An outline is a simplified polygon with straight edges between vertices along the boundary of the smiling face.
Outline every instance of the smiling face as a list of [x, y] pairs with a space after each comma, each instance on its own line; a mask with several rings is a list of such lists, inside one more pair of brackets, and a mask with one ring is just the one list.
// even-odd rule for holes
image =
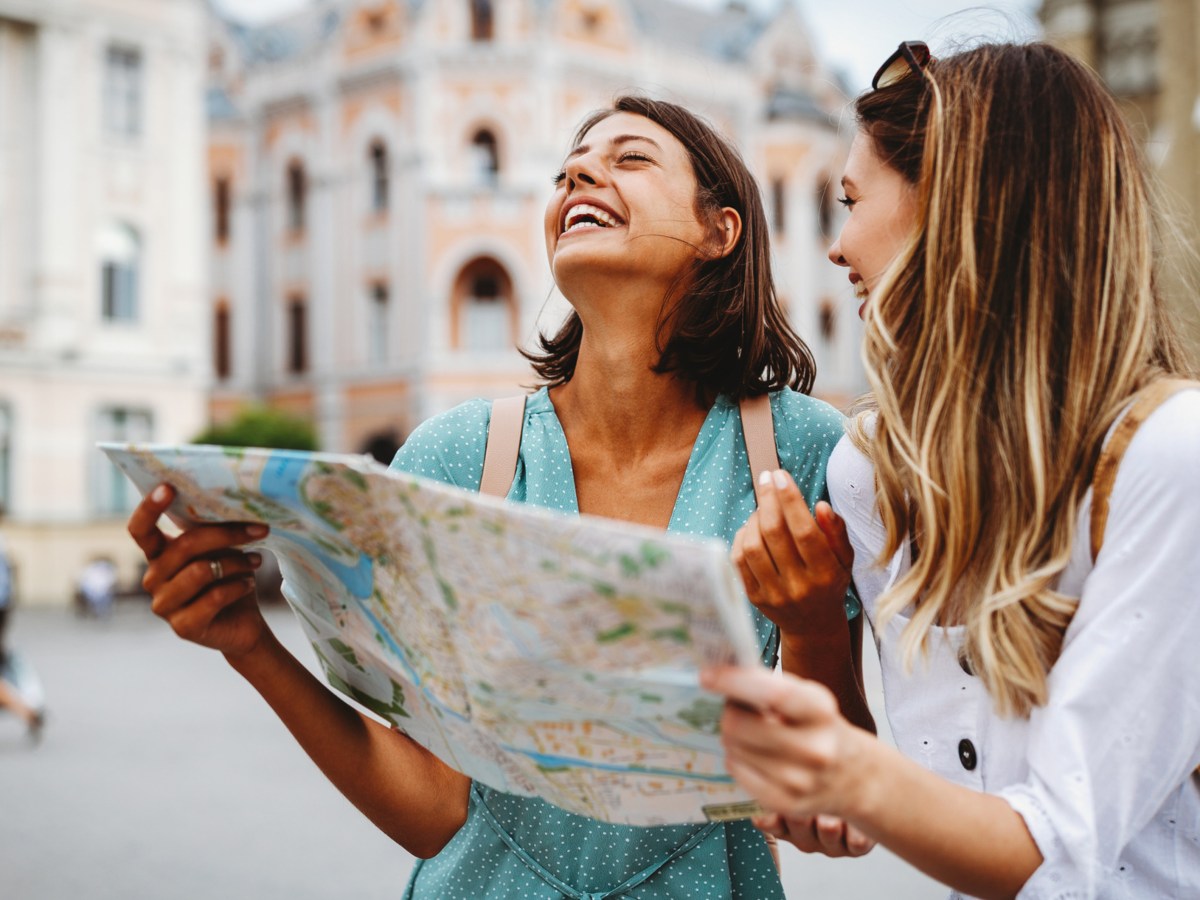
[[871, 292], [879, 282], [881, 276], [903, 248], [913, 229], [917, 210], [914, 188], [898, 171], [880, 160], [868, 135], [859, 130], [849, 153], [842, 181], [844, 196], [841, 201], [851, 212], [839, 236], [829, 251], [829, 258], [836, 264], [849, 268], [849, 278], [860, 301], [859, 316], [863, 315]]
[[572, 300], [597, 278], [615, 288], [614, 278], [649, 286], [660, 296], [702, 255], [711, 236], [698, 219], [696, 211], [697, 186], [692, 164], [684, 145], [667, 130], [648, 118], [619, 111], [597, 122], [568, 155], [545, 213], [545, 236], [548, 256], [555, 279], [565, 296]]

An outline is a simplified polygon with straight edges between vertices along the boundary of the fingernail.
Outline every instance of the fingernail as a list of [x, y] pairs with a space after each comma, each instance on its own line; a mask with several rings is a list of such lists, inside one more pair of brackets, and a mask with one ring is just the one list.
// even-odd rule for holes
[[262, 563], [262, 558], [261, 554], [254, 552], [248, 553], [248, 560], [251, 566], [256, 569], [260, 567]]
[[786, 488], [788, 484], [788, 478], [786, 473], [782, 470], [776, 470], [773, 475], [775, 486], [780, 489]]
[[257, 524], [251, 524], [246, 527], [246, 532], [250, 537], [257, 538], [265, 537], [269, 533], [269, 529], [266, 525], [255, 523]]
[[758, 477], [758, 483], [762, 486], [769, 486], [771, 482], [771, 474], [769, 470], [763, 470]]
[[151, 492], [151, 498], [154, 502], [161, 503], [166, 501], [169, 496], [169, 491], [166, 485], [160, 484]]

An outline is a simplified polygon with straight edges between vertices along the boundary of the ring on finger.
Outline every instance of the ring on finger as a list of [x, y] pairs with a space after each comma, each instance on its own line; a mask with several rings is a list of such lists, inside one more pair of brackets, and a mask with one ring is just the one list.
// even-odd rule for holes
[[218, 559], [209, 560], [210, 568], [214, 581], [219, 581], [223, 579], [224, 575], [222, 562]]

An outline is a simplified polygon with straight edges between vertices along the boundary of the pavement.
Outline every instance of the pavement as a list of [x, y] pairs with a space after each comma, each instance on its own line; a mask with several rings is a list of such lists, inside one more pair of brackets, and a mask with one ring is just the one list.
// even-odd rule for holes
[[[301, 900], [338, 897], [399, 898], [414, 860], [368, 823], [319, 773], [264, 704], [215, 654], [180, 641], [138, 601], [126, 600], [105, 620], [78, 617], [68, 608], [18, 608], [9, 619], [9, 640], [38, 671], [48, 700], [48, 717], [41, 743], [32, 746], [16, 718], [0, 713], [0, 896], [10, 900], [234, 900]], [[807, 856], [783, 847], [783, 880], [789, 898], [887, 898], [891, 900], [939, 900], [949, 893], [880, 848], [856, 861]], [[315, 659], [290, 612], [283, 606], [267, 609], [272, 626], [303, 662], [315, 668]], [[867, 669], [874, 707], [878, 710], [878, 671]]]

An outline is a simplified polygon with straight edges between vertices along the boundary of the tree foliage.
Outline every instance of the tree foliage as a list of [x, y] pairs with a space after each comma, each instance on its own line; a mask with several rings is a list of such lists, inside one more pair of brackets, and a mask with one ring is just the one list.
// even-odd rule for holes
[[230, 422], [212, 425], [194, 438], [193, 443], [245, 447], [262, 447], [275, 449], [318, 450], [316, 430], [310, 421], [273, 408], [262, 406], [244, 407]]

